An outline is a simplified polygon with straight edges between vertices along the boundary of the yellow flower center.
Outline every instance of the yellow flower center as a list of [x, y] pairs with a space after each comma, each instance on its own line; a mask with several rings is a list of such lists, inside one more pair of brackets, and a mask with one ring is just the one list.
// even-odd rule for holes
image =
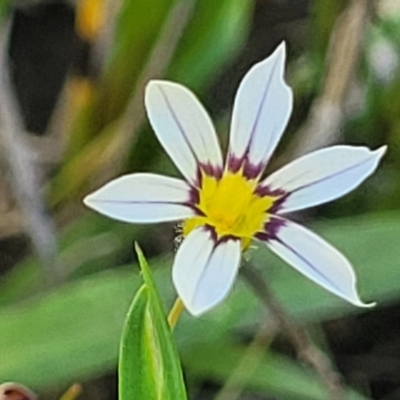
[[202, 184], [199, 193], [199, 200], [197, 207], [204, 215], [191, 218], [185, 221], [183, 228], [183, 235], [186, 236], [194, 229], [200, 226], [207, 225], [212, 226], [219, 237], [227, 236], [231, 235], [242, 239], [242, 247], [245, 248], [249, 245], [252, 238], [256, 233], [262, 230], [264, 225], [270, 218], [268, 211], [278, 197], [266, 196], [262, 197], [254, 193], [257, 185], [257, 180], [249, 180], [244, 177], [241, 172], [234, 173], [226, 172], [219, 181], [214, 177], [203, 174], [202, 179]]

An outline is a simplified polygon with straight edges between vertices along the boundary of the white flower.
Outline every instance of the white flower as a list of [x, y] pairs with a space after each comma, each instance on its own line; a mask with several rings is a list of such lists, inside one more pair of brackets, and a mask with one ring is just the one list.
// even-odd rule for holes
[[146, 88], [145, 103], [150, 122], [160, 142], [183, 175], [185, 180], [145, 173], [132, 174], [116, 179], [85, 198], [85, 204], [99, 212], [117, 220], [134, 223], [149, 223], [184, 220], [183, 232], [185, 239], [177, 252], [173, 267], [173, 283], [186, 308], [194, 315], [202, 314], [222, 301], [230, 291], [238, 271], [242, 252], [254, 238], [263, 243], [301, 273], [329, 291], [358, 306], [366, 306], [357, 295], [355, 274], [349, 262], [343, 255], [317, 235], [284, 217], [286, 213], [322, 204], [344, 195], [355, 188], [373, 173], [385, 151], [385, 147], [372, 151], [367, 148], [341, 145], [315, 151], [298, 159], [264, 179], [260, 178], [287, 124], [292, 108], [292, 92], [284, 80], [285, 46], [283, 42], [270, 57], [252, 67], [240, 84], [234, 104], [228, 153], [225, 164], [212, 122], [201, 104], [189, 90], [178, 84], [166, 81], [151, 81]]

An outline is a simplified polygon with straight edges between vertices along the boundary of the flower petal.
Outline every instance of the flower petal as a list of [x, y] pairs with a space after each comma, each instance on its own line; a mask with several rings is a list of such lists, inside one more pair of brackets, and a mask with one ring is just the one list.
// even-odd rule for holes
[[174, 178], [145, 173], [138, 173], [121, 177], [110, 182], [88, 196], [84, 199], [84, 203], [89, 207], [107, 216], [124, 222], [141, 223], [149, 223], [180, 220], [193, 216], [195, 214], [190, 205], [190, 187], [186, 182]]
[[239, 165], [238, 161], [243, 161], [247, 155], [248, 161], [258, 174], [261, 173], [277, 145], [291, 115], [293, 97], [291, 89], [284, 81], [285, 45], [283, 41], [271, 56], [251, 68], [244, 78], [239, 87], [234, 104], [230, 137], [228, 166], [233, 169]]
[[356, 290], [356, 277], [352, 267], [348, 260], [337, 250], [319, 236], [302, 226], [290, 221], [279, 218], [279, 228], [274, 230], [274, 234], [264, 241], [270, 249], [285, 261], [305, 276], [329, 291], [357, 306], [364, 307], [372, 306], [375, 304], [366, 304], [361, 301]]
[[373, 151], [365, 147], [345, 146], [334, 146], [313, 152], [296, 160], [274, 173], [263, 181], [259, 186], [266, 187], [270, 190], [281, 190], [289, 194], [282, 203], [278, 213], [291, 212], [324, 203], [345, 195], [359, 185], [376, 170], [379, 162], [386, 150], [386, 146]]
[[222, 171], [222, 155], [214, 127], [206, 111], [191, 91], [176, 83], [165, 81], [157, 81], [153, 80], [146, 86], [145, 103], [150, 122], [161, 144], [179, 169], [189, 182], [196, 183], [198, 175], [198, 169], [200, 165], [212, 172]]
[[197, 316], [207, 311], [212, 308], [224, 299], [228, 294], [232, 286], [239, 267], [241, 250], [239, 239], [227, 238], [228, 239], [216, 242], [213, 232], [203, 226], [192, 231], [183, 242], [178, 251], [175, 260], [173, 268], [173, 281], [177, 291], [188, 311], [194, 315]]

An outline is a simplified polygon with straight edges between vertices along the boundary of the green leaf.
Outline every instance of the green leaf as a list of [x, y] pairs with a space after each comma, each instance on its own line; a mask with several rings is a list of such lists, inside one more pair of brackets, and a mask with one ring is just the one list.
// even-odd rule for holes
[[0, 314], [0, 351], [1, 355], [0, 372], [0, 381], [17, 381], [35, 389], [50, 388], [56, 385], [63, 385], [86, 379], [115, 368], [117, 359], [119, 338], [121, 334], [126, 310], [129, 306], [131, 294], [139, 287], [139, 278], [132, 279], [132, 271], [109, 271], [92, 277], [81, 279], [40, 297], [38, 296], [16, 305], [2, 308]]
[[[131, 266], [76, 279], [53, 291], [40, 294], [13, 305], [3, 305], [0, 309], [0, 381], [19, 381], [38, 390], [83, 380], [114, 369], [117, 361], [119, 340], [125, 316], [134, 292], [140, 287], [140, 277], [133, 274]], [[327, 221], [314, 225], [315, 230], [334, 245], [350, 259], [357, 273], [359, 290], [364, 301], [379, 301], [376, 309], [399, 299], [400, 270], [399, 266], [400, 252], [398, 242], [400, 235], [400, 212], [392, 212], [366, 216]], [[192, 356], [195, 349], [229, 342], [245, 329], [246, 333], [267, 317], [264, 309], [243, 281], [239, 278], [230, 296], [219, 306], [199, 319], [183, 314], [176, 328], [175, 334], [179, 349], [187, 369], [188, 376], [222, 380], [224, 371], [222, 361], [215, 362], [215, 369], [201, 370]], [[269, 281], [273, 289], [295, 321], [302, 323], [314, 323], [331, 318], [370, 311], [349, 305], [312, 283], [260, 246], [253, 256], [254, 263]], [[79, 239], [111, 229], [113, 235], [125, 236], [120, 246], [128, 247], [134, 233], [129, 234], [130, 226], [123, 224], [108, 225], [107, 219], [93, 218], [85, 225], [83, 220], [63, 236], [62, 257], [67, 253], [75, 256], [73, 236], [77, 235]], [[152, 261], [153, 276], [164, 300], [173, 301], [173, 291], [170, 274], [171, 258]], [[269, 395], [268, 376], [264, 373], [265, 387], [257, 383], [261, 373], [250, 377], [245, 386]], [[290, 390], [284, 388], [292, 383], [288, 380], [282, 383], [282, 390]], [[124, 235], [117, 232], [117, 227], [124, 230]], [[13, 277], [17, 280], [18, 266]], [[104, 223], [100, 230], [99, 223]]]
[[254, 0], [203, 0], [197, 2], [193, 17], [183, 35], [176, 56], [169, 69], [168, 76], [183, 83], [188, 84], [193, 88], [199, 88], [220, 72], [222, 66], [238, 52], [246, 39], [250, 28], [254, 4]]
[[152, 400], [178, 400], [187, 398], [180, 364], [176, 349], [174, 345], [170, 329], [167, 323], [164, 310], [154, 284], [149, 267], [140, 249], [136, 247], [145, 283], [140, 289], [135, 298], [128, 314], [123, 333], [120, 351], [119, 376], [119, 400]]
[[[10, 306], [0, 311], [0, 352], [2, 356], [0, 367], [0, 381], [19, 381], [37, 390], [84, 380], [114, 369], [117, 359], [119, 338], [130, 297], [139, 286], [139, 276], [132, 275], [131, 268], [126, 270], [109, 271], [75, 281], [41, 298], [34, 298], [17, 306]], [[176, 333], [179, 338], [180, 350], [190, 378], [204, 379], [209, 378], [222, 382], [239, 362], [244, 349], [232, 346], [226, 347], [233, 333], [237, 336], [239, 326], [250, 319], [240, 310], [233, 312], [231, 302], [227, 301], [222, 306], [202, 318], [195, 319], [186, 315], [181, 320], [177, 327]], [[281, 392], [286, 393], [292, 390], [294, 383], [303, 377], [308, 383], [317, 381], [294, 362], [287, 369], [283, 363], [275, 362], [276, 357], [272, 353], [259, 368], [259, 372], [251, 374], [244, 387], [266, 394], [276, 390], [275, 380], [280, 371], [269, 375], [269, 371], [278, 366], [292, 378], [297, 376], [295, 381], [281, 379]], [[235, 290], [250, 314], [254, 304], [247, 302], [249, 291], [239, 284]], [[169, 271], [156, 268], [157, 282], [170, 286]], [[259, 312], [252, 314], [252, 322], [257, 325], [266, 314]], [[209, 357], [211, 345], [217, 348], [222, 342], [226, 345]], [[319, 388], [309, 388], [309, 392], [319, 391]]]

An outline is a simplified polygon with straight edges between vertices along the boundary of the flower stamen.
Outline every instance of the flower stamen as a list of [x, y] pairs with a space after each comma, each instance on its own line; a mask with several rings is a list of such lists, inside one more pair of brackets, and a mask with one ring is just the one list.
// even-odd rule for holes
[[206, 225], [213, 228], [218, 238], [226, 236], [233, 236], [242, 239], [242, 247], [247, 247], [252, 237], [263, 228], [264, 224], [269, 220], [270, 216], [268, 212], [274, 204], [278, 197], [266, 195], [262, 196], [257, 193], [257, 180], [249, 180], [243, 175], [242, 171], [234, 172], [226, 171], [220, 179], [202, 172], [200, 187], [196, 207], [200, 215], [189, 219], [184, 223], [183, 232], [185, 237], [194, 229], [199, 226]]

